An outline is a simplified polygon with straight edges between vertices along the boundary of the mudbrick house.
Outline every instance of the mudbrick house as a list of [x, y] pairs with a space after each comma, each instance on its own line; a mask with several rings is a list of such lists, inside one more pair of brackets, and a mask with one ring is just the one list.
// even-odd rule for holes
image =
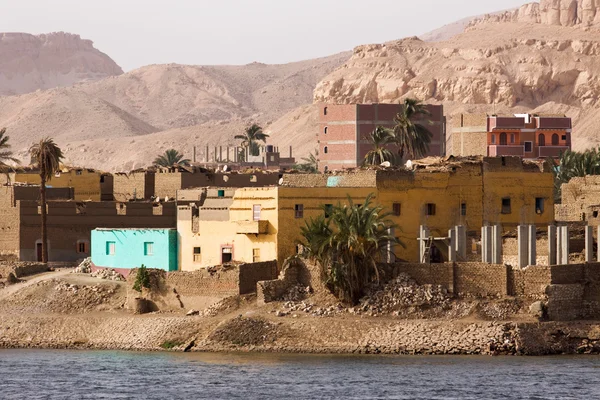
[[[176, 228], [176, 207], [174, 202], [161, 203], [141, 202], [90, 201], [86, 202], [74, 201], [73, 188], [48, 188], [47, 220], [49, 244], [49, 261], [72, 261], [88, 257], [90, 253], [91, 231], [97, 228]], [[22, 261], [35, 261], [41, 259], [41, 222], [39, 200], [39, 186], [0, 186], [0, 254], [14, 254]]]
[[[319, 109], [319, 130], [317, 136], [319, 149], [318, 158], [320, 171], [327, 171], [361, 167], [365, 156], [372, 147], [367, 140], [369, 134], [374, 131], [376, 127], [381, 126], [392, 129], [396, 124], [394, 120], [397, 114], [403, 110], [403, 104], [350, 104], [346, 105], [328, 104], [320, 104]], [[426, 156], [444, 156], [446, 141], [446, 124], [442, 105], [427, 105], [427, 109], [431, 113], [428, 124], [424, 122], [432, 134], [429, 152]]]
[[455, 117], [450, 138], [450, 150], [453, 155], [460, 156], [482, 155], [489, 156], [516, 156], [531, 159], [554, 157], [559, 157], [561, 153], [571, 148], [572, 123], [570, 118], [563, 116], [555, 116], [520, 114], [503, 116], [479, 114], [462, 114]]
[[[502, 232], [515, 230], [522, 225], [550, 225], [554, 222], [553, 175], [543, 162], [528, 162], [516, 157], [495, 158], [479, 157], [451, 159], [431, 158], [415, 162], [411, 168], [390, 169], [359, 169], [327, 174], [284, 174], [279, 186], [256, 188], [211, 188], [180, 191], [177, 219], [180, 270], [190, 270], [232, 261], [251, 262], [276, 259], [280, 262], [299, 251], [300, 229], [307, 219], [322, 214], [324, 206], [347, 202], [348, 195], [356, 205], [362, 203], [369, 194], [374, 194], [376, 202], [392, 213], [392, 219], [400, 228], [395, 232], [405, 246], [394, 249], [397, 260], [423, 262], [424, 228], [427, 233], [426, 237], [448, 239], [449, 230], [459, 231], [463, 262], [480, 237], [483, 227], [502, 226]], [[437, 261], [452, 260], [456, 255], [450, 254], [448, 244], [433, 242], [428, 246]], [[468, 237], [472, 246], [467, 245]]]

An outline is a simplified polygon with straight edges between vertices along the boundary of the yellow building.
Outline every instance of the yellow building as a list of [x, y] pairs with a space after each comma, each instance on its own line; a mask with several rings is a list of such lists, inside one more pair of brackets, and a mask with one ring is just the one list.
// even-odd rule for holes
[[[279, 262], [296, 253], [301, 228], [306, 220], [323, 213], [322, 205], [347, 203], [348, 195], [355, 204], [361, 204], [370, 193], [374, 195], [374, 201], [391, 213], [391, 219], [400, 227], [394, 232], [406, 246], [395, 248], [396, 258], [408, 261], [419, 261], [419, 230], [421, 225], [427, 226], [434, 237], [446, 237], [449, 229], [459, 225], [465, 226], [470, 238], [477, 238], [483, 225], [501, 224], [505, 230], [510, 230], [521, 224], [549, 225], [554, 221], [553, 174], [544, 164], [525, 161], [515, 157], [497, 158], [475, 157], [457, 160], [428, 159], [415, 162], [411, 169], [390, 169], [354, 170], [330, 174], [285, 174], [279, 187], [231, 189], [221, 190], [220, 201], [218, 189], [208, 189], [204, 202], [221, 201], [217, 206], [181, 206], [178, 215], [178, 230], [180, 234], [180, 266], [184, 269], [220, 264], [230, 245], [233, 260], [249, 262], [255, 258], [264, 261], [276, 258]], [[194, 250], [187, 238], [193, 230], [192, 212], [198, 214], [196, 228], [199, 232], [192, 235], [199, 250]], [[181, 191], [180, 200], [202, 204], [202, 195], [185, 197]], [[245, 223], [251, 223], [247, 234], [241, 227]], [[192, 262], [196, 251], [200, 251], [198, 261]]]
[[[113, 201], [112, 188], [112, 175], [91, 169], [79, 168], [70, 168], [64, 167], [61, 171], [55, 174], [50, 181], [46, 182], [48, 187], [70, 187], [74, 188], [74, 199], [80, 201], [87, 201], [85, 200], [98, 201], [104, 200]], [[11, 181], [17, 183], [40, 184], [40, 178], [38, 170], [31, 168], [17, 169], [16, 172], [10, 174]]]

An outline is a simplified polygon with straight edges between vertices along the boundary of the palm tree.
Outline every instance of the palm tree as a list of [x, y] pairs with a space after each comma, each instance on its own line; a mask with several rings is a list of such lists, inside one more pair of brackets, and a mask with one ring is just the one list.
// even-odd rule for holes
[[356, 304], [364, 294], [366, 285], [379, 278], [378, 262], [384, 259], [392, 245], [401, 243], [390, 233], [397, 226], [387, 218], [391, 215], [383, 211], [383, 207], [371, 205], [373, 196], [371, 193], [362, 205], [355, 205], [348, 196], [348, 205], [339, 204], [328, 210], [330, 214], [329, 219], [323, 216], [309, 220], [301, 230], [303, 241], [299, 243], [304, 247], [307, 256], [319, 262], [327, 285], [337, 297], [349, 303]]
[[6, 173], [8, 179], [11, 168], [6, 162], [10, 162], [19, 163], [19, 160], [13, 157], [13, 152], [10, 150], [11, 146], [8, 142], [9, 142], [10, 137], [5, 135], [6, 131], [6, 128], [2, 128], [0, 131], [0, 172]]
[[303, 163], [298, 164], [294, 165], [294, 168], [301, 171], [311, 173], [317, 173], [318, 171], [318, 159], [317, 161], [318, 150], [316, 150], [314, 156], [313, 153], [309, 153], [309, 156], [307, 157], [302, 158]]
[[[407, 156], [413, 159], [424, 157], [429, 150], [429, 145], [431, 141], [432, 135], [425, 125], [431, 124], [431, 121], [427, 118], [431, 115], [426, 106], [418, 100], [407, 98], [404, 102], [402, 111], [396, 115], [394, 131], [395, 137], [395, 142], [399, 148], [399, 155], [401, 159]], [[415, 119], [422, 119], [425, 118], [425, 123], [415, 122]]]
[[254, 123], [249, 127], [245, 129], [245, 133], [242, 135], [236, 135], [234, 138], [242, 141], [241, 144], [242, 147], [246, 148], [251, 156], [258, 156], [260, 153], [260, 146], [259, 142], [266, 143], [266, 139], [270, 136], [262, 132], [262, 127]]
[[47, 264], [48, 260], [47, 221], [46, 184], [56, 173], [60, 171], [60, 163], [63, 157], [62, 151], [54, 142], [52, 138], [43, 138], [40, 142], [33, 145], [29, 150], [32, 159], [37, 165], [39, 169], [41, 183], [40, 184], [41, 211], [42, 227], [42, 262]]
[[395, 136], [392, 130], [379, 126], [374, 131], [369, 134], [368, 138], [369, 144], [374, 147], [365, 155], [363, 162], [364, 165], [379, 165], [382, 163], [387, 161], [393, 164], [395, 160], [395, 156], [386, 146], [395, 142]]
[[174, 149], [170, 149], [165, 151], [164, 155], [160, 155], [154, 160], [153, 164], [157, 166], [167, 167], [178, 166], [182, 165], [185, 166], [189, 165], [190, 161], [189, 159], [183, 159], [184, 155], [180, 153]]

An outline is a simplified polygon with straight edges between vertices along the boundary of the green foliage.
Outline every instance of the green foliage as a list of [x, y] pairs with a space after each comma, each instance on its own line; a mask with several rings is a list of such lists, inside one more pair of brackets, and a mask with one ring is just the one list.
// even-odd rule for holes
[[305, 222], [305, 226], [301, 228], [301, 233], [304, 240], [299, 243], [304, 247], [305, 255], [318, 262], [321, 266], [323, 276], [327, 285], [338, 298], [349, 303], [356, 304], [363, 295], [366, 285], [375, 280], [379, 280], [379, 271], [377, 263], [384, 260], [388, 254], [388, 245], [401, 244], [397, 238], [390, 233], [397, 226], [388, 218], [391, 214], [384, 212], [383, 207], [372, 205], [372, 195], [368, 195], [363, 205], [355, 205], [348, 196], [348, 205], [339, 204], [330, 208], [330, 218], [320, 216]]
[[255, 123], [250, 126], [251, 127], [246, 128], [244, 134], [234, 136], [235, 139], [241, 140], [241, 146], [248, 149], [250, 156], [258, 156], [260, 153], [260, 146], [259, 142], [267, 143], [265, 142], [269, 136], [263, 132], [262, 127]]
[[10, 150], [11, 146], [9, 142], [10, 137], [6, 135], [6, 128], [2, 128], [0, 131], [0, 168], [7, 167], [6, 162], [11, 161], [15, 163], [19, 163], [19, 160], [13, 157], [13, 152]]
[[318, 171], [318, 162], [316, 157], [318, 154], [318, 149], [313, 156], [313, 153], [311, 152], [308, 157], [302, 158], [303, 163], [298, 164], [294, 165], [294, 168], [300, 171], [304, 172], [313, 173], [317, 173]]
[[184, 159], [184, 155], [180, 153], [174, 149], [167, 149], [163, 155], [159, 155], [154, 161], [153, 164], [157, 166], [170, 167], [180, 165], [186, 166], [189, 165], [190, 161], [189, 159]]
[[600, 149], [592, 149], [582, 152], [576, 152], [568, 150], [561, 154], [557, 164], [554, 160], [550, 159], [547, 161], [552, 165], [555, 181], [555, 196], [557, 201], [560, 201], [562, 184], [567, 183], [574, 177], [583, 177], [589, 175], [600, 175]]
[[135, 281], [133, 286], [133, 290], [134, 290], [141, 293], [142, 292], [142, 288], [150, 288], [150, 277], [146, 267], [143, 264], [137, 269]]
[[[394, 128], [395, 142], [398, 145], [400, 158], [408, 157], [412, 159], [422, 158], [427, 154], [432, 137], [431, 132], [427, 129], [426, 125], [431, 125], [430, 113], [426, 107], [426, 105], [415, 99], [407, 98], [404, 102], [404, 106], [402, 112], [398, 113], [395, 118], [395, 126]], [[415, 122], [415, 120], [424, 121], [423, 123]]]
[[169, 350], [179, 346], [183, 344], [184, 343], [178, 340], [167, 340], [161, 344], [160, 347], [164, 349]]
[[395, 155], [388, 149], [388, 145], [395, 143], [396, 138], [393, 131], [385, 127], [378, 126], [374, 131], [369, 134], [368, 138], [369, 144], [373, 147], [365, 156], [363, 163], [365, 165], [379, 165], [384, 162], [389, 162], [394, 165], [395, 161]]
[[38, 166], [42, 180], [42, 182], [50, 181], [55, 174], [60, 171], [60, 163], [64, 157], [62, 151], [54, 142], [52, 138], [45, 138], [32, 146], [29, 150], [32, 162]]

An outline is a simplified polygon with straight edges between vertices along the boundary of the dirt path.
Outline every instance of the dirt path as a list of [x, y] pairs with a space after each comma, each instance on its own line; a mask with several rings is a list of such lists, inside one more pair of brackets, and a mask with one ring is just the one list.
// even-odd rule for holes
[[1, 301], [25, 288], [38, 283], [39, 282], [64, 276], [69, 274], [72, 270], [68, 268], [55, 271], [39, 274], [36, 275], [30, 278], [22, 278], [23, 282], [12, 285], [5, 286], [3, 289], [0, 289], [0, 301]]

